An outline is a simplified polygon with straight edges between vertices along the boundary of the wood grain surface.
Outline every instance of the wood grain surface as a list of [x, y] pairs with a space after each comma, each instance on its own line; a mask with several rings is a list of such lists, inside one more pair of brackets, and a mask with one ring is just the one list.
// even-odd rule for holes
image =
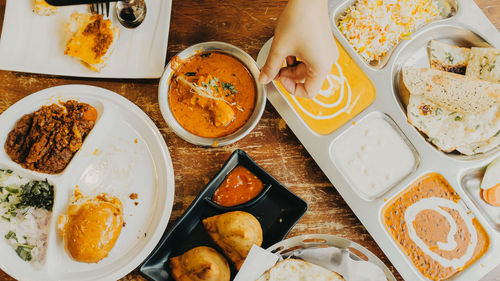
[[[189, 144], [178, 137], [169, 129], [161, 116], [157, 101], [158, 80], [105, 80], [61, 77], [0, 71], [0, 113], [25, 96], [48, 87], [73, 83], [93, 85], [105, 88], [122, 95], [136, 104], [150, 116], [160, 130], [169, 148], [175, 172], [176, 193], [171, 222], [179, 218], [208, 181], [214, 176], [231, 153], [238, 148], [245, 150], [264, 168], [291, 190], [308, 202], [309, 211], [290, 233], [289, 237], [304, 234], [322, 233], [335, 235], [352, 240], [366, 247], [383, 260], [391, 269], [398, 280], [403, 280], [387, 258], [329, 181], [269, 102], [261, 121], [252, 133], [235, 144], [220, 148], [206, 149]], [[263, 45], [273, 34], [273, 30], [281, 12], [287, 1], [279, 0], [202, 0], [173, 0], [167, 60], [186, 47], [195, 43], [213, 40], [224, 41], [238, 46], [255, 58]], [[500, 0], [475, 0], [496, 26], [500, 29]], [[145, 280], [135, 271], [126, 276], [123, 280]], [[6, 0], [0, 0], [0, 21], [3, 21]], [[5, 273], [0, 270], [0, 281], [14, 280]]]

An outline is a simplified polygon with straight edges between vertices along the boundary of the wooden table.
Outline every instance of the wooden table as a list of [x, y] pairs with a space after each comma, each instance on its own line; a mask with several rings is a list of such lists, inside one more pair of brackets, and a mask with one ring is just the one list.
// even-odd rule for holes
[[[192, 145], [180, 139], [168, 128], [161, 115], [157, 102], [158, 80], [106, 80], [73, 78], [0, 71], [0, 113], [25, 96], [45, 88], [60, 85], [77, 83], [99, 86], [121, 94], [142, 108], [152, 119], [161, 131], [171, 153], [175, 172], [176, 194], [171, 220], [175, 221], [187, 208], [211, 177], [215, 175], [232, 151], [238, 148], [245, 150], [261, 165], [291, 190], [307, 201], [309, 205], [309, 211], [290, 233], [289, 237], [311, 233], [331, 234], [352, 240], [366, 247], [383, 260], [391, 269], [398, 280], [403, 280], [390, 262], [326, 177], [272, 106], [268, 103], [261, 121], [252, 133], [237, 143], [226, 147], [206, 149]], [[260, 0], [256, 1], [238, 0], [207, 0], [203, 1], [187, 0], [173, 0], [167, 60], [186, 47], [195, 43], [213, 40], [224, 41], [240, 47], [256, 59], [258, 52], [266, 41], [271, 37], [278, 18], [287, 1], [281, 0]], [[475, 0], [498, 28], [500, 27], [500, 0]], [[132, 272], [124, 280], [144, 280], [136, 272]], [[0, 21], [2, 23], [6, 0], [0, 0]], [[0, 270], [0, 281], [13, 279]]]

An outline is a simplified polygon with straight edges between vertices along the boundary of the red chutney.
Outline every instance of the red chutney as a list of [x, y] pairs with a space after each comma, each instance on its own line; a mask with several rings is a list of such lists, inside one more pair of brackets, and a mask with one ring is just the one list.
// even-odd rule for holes
[[263, 184], [261, 180], [246, 168], [242, 166], [238, 166], [229, 173], [222, 184], [216, 191], [213, 197], [213, 201], [221, 206], [230, 207], [246, 203], [254, 198], [262, 192], [263, 188]]

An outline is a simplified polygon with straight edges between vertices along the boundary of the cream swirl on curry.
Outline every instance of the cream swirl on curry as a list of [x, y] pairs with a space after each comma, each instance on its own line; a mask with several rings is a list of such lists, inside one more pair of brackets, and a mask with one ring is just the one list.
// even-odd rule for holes
[[435, 173], [430, 173], [420, 178], [408, 188], [393, 199], [385, 206], [382, 213], [385, 226], [389, 233], [403, 251], [410, 259], [419, 271], [426, 277], [432, 280], [445, 280], [466, 268], [477, 260], [488, 250], [490, 242], [489, 237], [485, 230], [442, 175]]

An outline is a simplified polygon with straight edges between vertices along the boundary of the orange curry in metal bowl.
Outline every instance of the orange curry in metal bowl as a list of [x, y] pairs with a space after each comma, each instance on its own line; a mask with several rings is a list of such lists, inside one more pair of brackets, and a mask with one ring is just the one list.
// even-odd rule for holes
[[248, 121], [254, 110], [256, 104], [257, 92], [254, 78], [245, 66], [236, 58], [228, 54], [217, 52], [203, 52], [193, 56], [182, 62], [177, 56], [173, 58], [171, 64], [174, 73], [171, 77], [168, 98], [170, 109], [177, 122], [185, 129], [191, 133], [201, 137], [214, 138], [230, 135], [239, 129]]
[[238, 166], [228, 174], [223, 182], [213, 195], [213, 201], [219, 205], [225, 207], [232, 207], [246, 203], [258, 196], [263, 190], [263, 182], [249, 170], [242, 166]]

